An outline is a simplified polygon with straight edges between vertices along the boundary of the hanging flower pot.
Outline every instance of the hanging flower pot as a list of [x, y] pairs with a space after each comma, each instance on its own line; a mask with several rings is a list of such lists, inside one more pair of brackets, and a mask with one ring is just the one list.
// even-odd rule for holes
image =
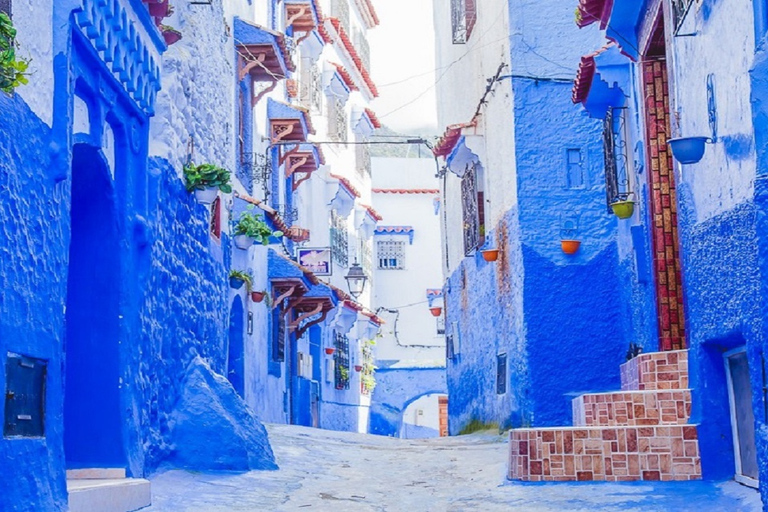
[[356, 372], [361, 372], [362, 370], [362, 365], [355, 365], [354, 368]]
[[255, 243], [255, 239], [249, 236], [245, 235], [235, 235], [234, 240], [235, 246], [239, 249], [246, 250], [250, 247]]
[[579, 250], [581, 242], [577, 240], [561, 240], [561, 247], [562, 251], [566, 254], [575, 254]]
[[432, 315], [432, 316], [437, 317], [439, 317], [442, 313], [442, 307], [433, 307], [429, 308]]
[[667, 142], [671, 149], [674, 157], [680, 164], [691, 164], [699, 162], [704, 155], [706, 142], [711, 142], [710, 138], [702, 136], [696, 137], [682, 137], [669, 139]]
[[169, 11], [169, 4], [167, 0], [165, 0], [158, 2], [153, 2], [148, 5], [148, 8], [151, 16], [157, 19], [161, 19], [166, 17], [170, 14]]
[[243, 285], [247, 283], [250, 288], [251, 282], [251, 277], [248, 273], [236, 270], [232, 270], [229, 275], [229, 283], [231, 288], [236, 289], [240, 289]]
[[167, 46], [169, 46], [177, 42], [182, 38], [182, 33], [172, 27], [164, 25], [161, 25], [161, 29], [164, 40]]
[[627, 219], [633, 216], [634, 208], [634, 201], [628, 200], [624, 200], [622, 201], [616, 201], [610, 204], [611, 208], [616, 216], [621, 219]]
[[335, 352], [335, 348], [330, 347], [326, 347], [325, 349], [325, 353], [328, 355], [331, 355]]
[[265, 292], [252, 291], [251, 294], [251, 298], [254, 303], [259, 303], [263, 301], [265, 296]]
[[237, 277], [230, 277], [229, 282], [231, 288], [236, 289], [240, 289], [245, 283], [246, 282], [242, 279]]
[[497, 249], [487, 249], [481, 251], [483, 259], [487, 262], [493, 262], [497, 260], [499, 255], [499, 250]]
[[202, 189], [197, 189], [194, 191], [196, 199], [199, 203], [208, 205], [213, 203], [216, 198], [218, 194], [219, 188], [217, 187], [209, 187]]

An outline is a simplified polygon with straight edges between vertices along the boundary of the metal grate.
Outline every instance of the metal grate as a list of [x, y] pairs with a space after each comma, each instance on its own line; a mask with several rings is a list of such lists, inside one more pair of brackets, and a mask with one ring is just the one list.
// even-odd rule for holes
[[334, 208], [331, 212], [330, 229], [331, 249], [332, 259], [342, 267], [348, 267], [349, 252], [348, 229], [347, 219], [339, 215]]
[[240, 164], [238, 167], [238, 177], [243, 176], [240, 180], [246, 187], [249, 193], [253, 193], [253, 185], [249, 189], [245, 182], [247, 181], [253, 184], [261, 184], [263, 191], [265, 201], [270, 195], [269, 184], [271, 183], [272, 167], [271, 159], [267, 155], [260, 153], [243, 153]]
[[273, 323], [272, 354], [272, 360], [276, 362], [283, 362], [285, 359], [285, 348], [286, 326], [286, 320], [281, 308], [275, 308], [273, 315]]
[[359, 257], [361, 265], [365, 273], [370, 277], [372, 274], [372, 262], [373, 260], [371, 244], [365, 237], [359, 237]]
[[465, 255], [471, 255], [480, 243], [480, 219], [478, 209], [477, 172], [475, 164], [471, 164], [462, 179], [461, 187], [462, 203], [464, 245]]
[[476, 7], [476, 0], [451, 0], [452, 28], [453, 40], [453, 44], [466, 44], [469, 40], [477, 18]]
[[[356, 167], [358, 174], [362, 177], [366, 176], [370, 177], [371, 173], [371, 155], [370, 146], [367, 144], [356, 144]], [[369, 142], [366, 140], [361, 138], [356, 142]]]
[[507, 354], [498, 354], [497, 357], [497, 383], [496, 381], [497, 389], [496, 388], [497, 394], [505, 394], [507, 386]]
[[322, 105], [322, 97], [321, 74], [319, 68], [311, 63], [310, 59], [306, 59], [302, 69], [299, 84], [299, 101], [302, 106], [314, 112], [320, 112]]
[[603, 143], [605, 166], [606, 200], [608, 212], [611, 213], [611, 203], [627, 199], [631, 193], [629, 175], [629, 160], [628, 149], [624, 135], [625, 125], [625, 108], [609, 108], [603, 123]]
[[360, 57], [363, 65], [365, 69], [370, 70], [370, 46], [368, 41], [365, 35], [362, 31], [355, 29], [353, 39], [354, 45], [357, 50]]
[[350, 8], [348, 0], [332, 0], [331, 9], [332, 16], [339, 19], [341, 25], [347, 34], [350, 34]]
[[399, 241], [388, 241], [382, 240], [377, 242], [377, 247], [378, 269], [385, 270], [396, 270], [405, 269], [405, 242]]
[[687, 13], [694, 1], [695, 0], [671, 0], [672, 9], [674, 25], [675, 29], [679, 29], [683, 22], [687, 14]]
[[349, 389], [349, 373], [350, 369], [349, 346], [349, 340], [347, 336], [339, 333], [333, 330], [335, 351], [334, 354], [334, 370], [335, 376], [334, 380], [336, 389]]
[[341, 98], [332, 96], [327, 103], [328, 107], [327, 118], [328, 116], [328, 131], [330, 139], [335, 142], [345, 142], [346, 140], [348, 129], [348, 122], [344, 103]]

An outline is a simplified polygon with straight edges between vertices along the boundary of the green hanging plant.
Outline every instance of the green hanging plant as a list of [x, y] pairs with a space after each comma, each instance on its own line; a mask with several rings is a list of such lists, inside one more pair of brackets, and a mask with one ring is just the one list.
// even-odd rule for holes
[[281, 231], [272, 231], [266, 223], [261, 217], [245, 211], [240, 217], [234, 229], [234, 235], [244, 235], [254, 239], [256, 243], [260, 243], [265, 246], [269, 244], [270, 237], [280, 238], [285, 234]]
[[184, 174], [186, 183], [186, 187], [189, 192], [196, 190], [203, 190], [209, 188], [217, 188], [225, 193], [232, 193], [232, 188], [230, 184], [231, 179], [231, 175], [229, 171], [221, 167], [211, 164], [207, 164], [195, 165], [191, 163], [184, 166]]
[[0, 12], [0, 90], [10, 94], [13, 93], [15, 88], [28, 83], [27, 72], [30, 61], [23, 59], [17, 59], [15, 38], [17, 33], [10, 18], [6, 13]]

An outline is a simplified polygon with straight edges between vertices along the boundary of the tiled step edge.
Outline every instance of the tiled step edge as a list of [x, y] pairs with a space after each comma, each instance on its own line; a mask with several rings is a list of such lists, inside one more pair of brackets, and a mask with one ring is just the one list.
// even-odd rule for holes
[[688, 423], [691, 411], [691, 394], [690, 389], [667, 390], [620, 391], [616, 392], [584, 394], [572, 400], [573, 422], [575, 426], [591, 427], [596, 426], [640, 426], [663, 425], [684, 425]]
[[687, 350], [676, 350], [678, 351], [656, 352], [641, 354], [620, 366], [622, 390], [682, 389], [688, 389], [688, 355]]

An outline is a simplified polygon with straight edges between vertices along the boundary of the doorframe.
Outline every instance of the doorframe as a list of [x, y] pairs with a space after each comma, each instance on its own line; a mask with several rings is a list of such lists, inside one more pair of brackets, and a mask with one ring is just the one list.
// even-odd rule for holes
[[759, 488], [759, 480], [757, 480], [742, 474], [741, 456], [739, 444], [739, 438], [736, 414], [735, 398], [729, 362], [729, 358], [740, 353], [746, 353], [746, 345], [741, 347], [727, 351], [723, 355], [728, 391], [729, 409], [734, 450], [735, 467], [734, 480], [739, 483], [757, 489]]

